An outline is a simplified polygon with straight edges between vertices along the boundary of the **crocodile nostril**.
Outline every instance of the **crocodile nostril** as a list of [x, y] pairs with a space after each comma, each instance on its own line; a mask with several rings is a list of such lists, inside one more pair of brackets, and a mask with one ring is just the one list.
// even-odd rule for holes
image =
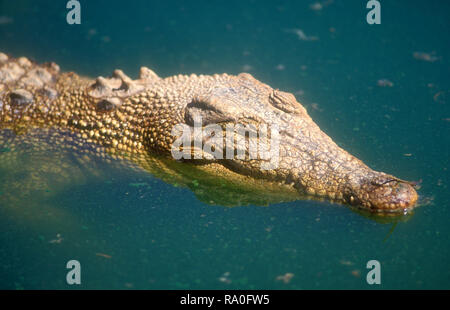
[[399, 181], [392, 181], [377, 187], [370, 193], [370, 202], [373, 207], [378, 210], [399, 211], [413, 207], [417, 200], [418, 196], [416, 191], [413, 186], [408, 183], [403, 182]]
[[418, 196], [416, 191], [413, 186], [407, 183], [400, 182], [396, 184], [396, 185], [393, 189], [393, 197], [394, 203], [396, 203], [405, 208], [411, 207], [412, 206], [416, 203]]

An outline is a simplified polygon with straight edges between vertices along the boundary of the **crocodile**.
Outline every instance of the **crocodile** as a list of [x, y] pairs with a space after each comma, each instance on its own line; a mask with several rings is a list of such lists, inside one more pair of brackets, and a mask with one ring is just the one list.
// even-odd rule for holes
[[[84, 143], [96, 145], [97, 150], [115, 156], [138, 158], [147, 154], [156, 154], [174, 162], [204, 165], [211, 176], [228, 176], [273, 182], [308, 197], [328, 200], [376, 213], [403, 213], [415, 207], [418, 196], [414, 184], [383, 172], [375, 171], [340, 147], [320, 129], [294, 95], [271, 87], [261, 82], [248, 73], [236, 75], [223, 74], [205, 75], [179, 75], [163, 78], [147, 67], [140, 67], [139, 78], [133, 80], [121, 70], [115, 70], [110, 77], [87, 78], [72, 72], [62, 72], [57, 64], [51, 62], [39, 64], [24, 57], [14, 58], [0, 51], [0, 130], [12, 130], [21, 135], [34, 128], [68, 130]], [[202, 128], [217, 123], [223, 130], [223, 139], [227, 139], [225, 129], [229, 125], [271, 126], [278, 129], [279, 138], [277, 166], [270, 169], [262, 169], [262, 164], [271, 158], [249, 158], [250, 139], [262, 140], [260, 136], [243, 134], [248, 143], [244, 144], [245, 156], [228, 158], [206, 156], [175, 160], [173, 156], [173, 146], [177, 138], [173, 130], [180, 124], [188, 128], [195, 128], [196, 118], [200, 118]], [[202, 144], [213, 137], [203, 137]], [[192, 152], [204, 152], [194, 148]], [[191, 135], [192, 145], [195, 138]]]

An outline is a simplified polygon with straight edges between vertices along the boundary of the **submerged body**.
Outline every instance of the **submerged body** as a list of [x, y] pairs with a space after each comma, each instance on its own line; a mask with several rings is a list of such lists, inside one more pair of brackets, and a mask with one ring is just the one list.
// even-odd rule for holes
[[171, 131], [177, 124], [194, 127], [194, 116], [200, 116], [204, 126], [215, 123], [225, 128], [229, 124], [250, 124], [257, 127], [265, 125], [279, 128], [280, 141], [279, 150], [279, 163], [275, 169], [261, 169], [261, 162], [268, 159], [212, 159], [216, 170], [227, 171], [257, 179], [262, 179], [283, 183], [306, 195], [321, 197], [373, 211], [401, 211], [412, 208], [417, 200], [417, 194], [411, 183], [382, 172], [374, 171], [362, 162], [339, 147], [315, 124], [301, 104], [291, 94], [276, 90], [245, 73], [235, 76], [225, 74], [209, 76], [183, 75], [161, 78], [148, 68], [141, 68], [139, 80], [132, 80], [119, 70], [114, 71], [112, 78], [99, 77], [95, 80], [83, 78], [73, 73], [60, 73], [57, 65], [53, 63], [38, 65], [23, 57], [15, 59], [0, 53], [0, 129], [8, 128], [20, 133], [36, 127], [65, 129], [75, 133], [81, 140], [98, 146], [99, 150], [112, 154], [135, 154], [157, 153], [170, 157], [174, 138]]

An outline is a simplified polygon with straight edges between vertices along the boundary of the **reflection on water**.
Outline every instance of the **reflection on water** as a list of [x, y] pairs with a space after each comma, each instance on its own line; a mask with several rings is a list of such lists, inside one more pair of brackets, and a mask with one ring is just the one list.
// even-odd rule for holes
[[[25, 132], [17, 133], [10, 129], [0, 131], [0, 147], [2, 151], [0, 162], [3, 178], [1, 183], [5, 193], [2, 197], [5, 203], [18, 205], [17, 199], [32, 199], [36, 202], [36, 197], [49, 198], [74, 186], [99, 183], [111, 178], [110, 174], [133, 174], [155, 177], [176, 187], [188, 187], [200, 201], [206, 204], [230, 207], [254, 205], [263, 206], [290, 201], [311, 199], [324, 200], [316, 197], [302, 195], [294, 188], [280, 183], [257, 179], [236, 173], [214, 162], [178, 162], [169, 157], [159, 156], [155, 154], [133, 154], [121, 153], [111, 154], [94, 144], [87, 142], [76, 134], [69, 131], [50, 129], [35, 128]], [[397, 214], [374, 213], [356, 208], [349, 208], [356, 213], [379, 222], [389, 222], [408, 219], [413, 213]], [[130, 183], [130, 186], [138, 188], [148, 186], [145, 182]]]
[[[254, 256], [252, 248], [259, 247], [283, 251], [274, 255], [297, 255], [297, 245], [279, 250], [277, 243], [271, 245], [271, 239], [283, 237], [272, 232], [285, 224], [289, 226], [304, 225], [304, 220], [313, 216], [312, 223], [321, 223], [322, 208], [348, 213], [348, 207], [317, 203], [302, 204], [294, 202], [302, 198], [290, 188], [228, 172], [206, 169], [204, 164], [179, 163], [170, 159], [153, 156], [142, 156], [138, 158], [125, 158], [100, 152], [96, 146], [87, 143], [69, 132], [46, 129], [37, 129], [18, 134], [6, 128], [0, 134], [0, 160], [1, 222], [6, 234], [2, 237], [5, 247], [3, 252], [8, 282], [7, 288], [66, 287], [63, 268], [54, 267], [72, 259], [81, 258], [88, 274], [92, 277], [87, 287], [135, 288], [190, 288], [193, 284], [177, 278], [198, 272], [186, 264], [181, 271], [179, 262], [167, 263], [179, 256], [190, 258], [199, 255], [214, 256], [216, 246], [214, 239], [218, 238], [223, 256], [230, 247], [239, 253], [241, 247], [249, 252], [243, 256]], [[231, 275], [219, 267], [222, 263], [219, 258], [217, 270], [209, 272], [218, 279], [205, 278], [199, 273], [194, 286], [219, 288], [234, 287], [258, 287], [248, 283], [248, 277], [235, 279], [220, 277], [220, 272]], [[408, 217], [386, 217], [354, 210], [358, 214], [380, 223], [395, 223], [400, 220], [405, 221]], [[278, 281], [286, 276], [276, 275], [270, 286], [281, 288], [292, 281]], [[183, 238], [193, 239], [188, 242], [199, 243], [198, 239], [207, 239], [193, 248], [179, 244]], [[149, 279], [142, 279], [140, 273], [132, 268], [137, 266], [146, 270]], [[287, 208], [282, 215], [274, 213], [275, 208]], [[253, 206], [265, 206], [271, 210], [267, 213]], [[117, 268], [117, 272], [104, 276], [109, 268]], [[128, 280], [123, 271], [130, 268], [132, 272]], [[23, 263], [34, 270], [25, 275], [27, 269], [22, 268]], [[164, 264], [166, 274], [162, 273], [160, 264]], [[226, 211], [234, 206], [239, 212]], [[246, 231], [255, 224], [259, 229]], [[140, 259], [139, 265], [129, 263]], [[176, 250], [180, 247], [185, 249], [180, 253]], [[24, 258], [22, 251], [29, 253]], [[384, 241], [392, 232], [392, 227]], [[9, 256], [12, 251], [14, 259]]]

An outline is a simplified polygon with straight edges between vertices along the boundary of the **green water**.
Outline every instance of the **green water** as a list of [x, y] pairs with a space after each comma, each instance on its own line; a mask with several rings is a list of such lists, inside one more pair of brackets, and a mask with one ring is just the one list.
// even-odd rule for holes
[[[147, 66], [161, 76], [183, 73], [237, 73], [246, 71], [275, 88], [294, 93], [318, 125], [341, 146], [374, 168], [408, 180], [421, 181], [420, 198], [423, 205], [408, 218], [397, 222], [381, 223], [360, 215], [345, 207], [325, 202], [297, 201], [261, 206], [224, 207], [202, 203], [191, 189], [167, 183], [149, 173], [131, 169], [124, 163], [104, 162], [91, 157], [81, 161], [68, 152], [49, 147], [31, 147], [24, 141], [13, 147], [4, 142], [0, 150], [0, 289], [74, 289], [78, 288], [151, 289], [377, 289], [413, 289], [450, 288], [449, 201], [449, 50], [450, 2], [444, 1], [381, 1], [381, 25], [367, 25], [365, 1], [322, 1], [321, 10], [315, 1], [136, 1], [111, 3], [107, 1], [82, 1], [82, 25], [66, 25], [66, 1], [0, 1], [0, 50], [14, 56], [26, 56], [39, 62], [54, 61], [65, 71], [73, 71], [86, 76], [108, 76], [116, 67], [135, 78], [141, 65]], [[66, 262], [77, 259], [82, 267], [80, 287], [66, 284]], [[381, 263], [381, 285], [371, 286], [366, 283], [366, 263], [373, 258]], [[12, 133], [3, 131], [1, 141], [12, 141]], [[309, 40], [302, 40], [294, 29], [301, 29]], [[294, 275], [288, 282], [280, 280], [287, 272]], [[428, 53], [428, 60], [414, 52]]]

